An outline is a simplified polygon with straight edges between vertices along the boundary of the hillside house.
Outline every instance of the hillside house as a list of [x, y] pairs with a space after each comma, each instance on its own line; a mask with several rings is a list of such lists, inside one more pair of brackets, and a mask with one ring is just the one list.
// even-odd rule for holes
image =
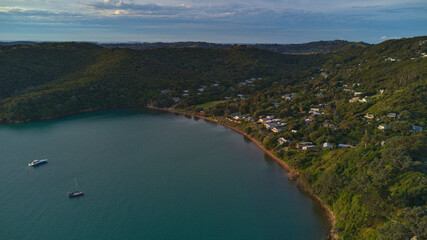
[[413, 125], [412, 128], [412, 132], [422, 131], [423, 129], [423, 127], [419, 126], [417, 126]]
[[232, 119], [237, 120], [243, 120], [241, 119], [245, 116], [239, 113], [234, 113], [231, 115]]
[[360, 97], [354, 97], [350, 99], [349, 102], [351, 103], [360, 101]]
[[244, 119], [247, 121], [252, 122], [256, 121], [256, 118], [252, 116], [249, 116]]
[[338, 144], [338, 149], [347, 148], [354, 148], [355, 146], [354, 145], [344, 144]]
[[258, 120], [258, 122], [263, 123], [263, 124], [272, 122], [272, 119], [268, 118], [262, 118]]
[[275, 133], [278, 133], [283, 131], [284, 129], [284, 127], [278, 126], [277, 127], [273, 127], [271, 130]]
[[288, 139], [286, 139], [282, 137], [278, 139], [278, 141], [279, 145], [283, 145], [284, 143], [288, 143], [292, 142]]
[[320, 109], [318, 108], [311, 108], [309, 112], [310, 113], [319, 113], [320, 111]]
[[314, 145], [306, 145], [301, 148], [303, 150], [315, 150], [316, 148], [316, 146]]
[[379, 130], [387, 130], [388, 128], [389, 127], [385, 124], [380, 124], [378, 127]]
[[324, 149], [328, 148], [333, 149], [333, 147], [330, 143], [326, 142], [325, 143], [324, 142], [322, 146], [323, 148]]
[[375, 117], [375, 115], [370, 113], [367, 113], [364, 117], [367, 119], [374, 119]]
[[313, 146], [313, 143], [311, 142], [299, 142], [301, 143], [297, 143], [296, 147], [297, 149], [301, 149], [305, 146]]
[[306, 121], [304, 122], [308, 123], [313, 122], [313, 116], [310, 116], [304, 120]]
[[396, 118], [397, 117], [397, 113], [387, 113], [386, 116], [390, 118]]
[[272, 129], [276, 127], [279, 127], [279, 124], [271, 122], [267, 123], [265, 123], [264, 126], [268, 129]]
[[369, 98], [365, 96], [365, 97], [358, 101], [364, 103], [371, 101], [370, 100], [370, 98]]

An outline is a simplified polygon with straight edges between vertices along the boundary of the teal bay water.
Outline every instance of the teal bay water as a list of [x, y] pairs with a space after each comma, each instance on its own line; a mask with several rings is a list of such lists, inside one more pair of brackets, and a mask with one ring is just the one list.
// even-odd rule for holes
[[[81, 114], [60, 119], [0, 126], [0, 239], [228, 239], [322, 239], [329, 228], [319, 205], [298, 189], [295, 183], [289, 182], [283, 169], [253, 144], [231, 130], [216, 124], [167, 113], [132, 110], [117, 110]], [[86, 196], [70, 200], [66, 193], [73, 190], [75, 176]], [[49, 158], [49, 163], [36, 168], [26, 166], [33, 159]]]

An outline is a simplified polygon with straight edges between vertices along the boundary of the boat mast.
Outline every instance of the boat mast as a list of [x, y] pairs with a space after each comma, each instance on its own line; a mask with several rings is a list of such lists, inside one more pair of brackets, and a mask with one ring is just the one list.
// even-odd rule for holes
[[77, 181], [75, 176], [76, 191], [77, 193], [78, 191], [78, 186]]

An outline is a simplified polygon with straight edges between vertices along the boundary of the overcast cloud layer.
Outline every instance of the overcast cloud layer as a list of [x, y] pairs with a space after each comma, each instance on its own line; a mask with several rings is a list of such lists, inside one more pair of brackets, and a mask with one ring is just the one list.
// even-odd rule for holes
[[393, 38], [427, 35], [427, 0], [412, 0], [401, 1], [395, 0], [286, 0], [219, 0], [215, 1], [199, 0], [164, 0], [156, 1], [134, 0], [96, 0], [82, 1], [70, 0], [66, 1], [52, 0], [0, 0], [0, 40], [73, 41], [97, 41], [101, 42], [156, 41], [198, 41], [238, 43], [296, 43], [312, 41], [341, 39], [374, 43]]

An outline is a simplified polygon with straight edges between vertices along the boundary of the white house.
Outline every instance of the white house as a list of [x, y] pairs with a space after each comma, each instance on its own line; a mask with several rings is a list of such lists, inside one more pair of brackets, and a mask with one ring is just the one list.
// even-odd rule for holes
[[417, 126], [413, 125], [412, 128], [413, 133], [414, 132], [418, 131], [422, 131], [423, 129], [423, 127], [419, 126]]
[[324, 142], [322, 146], [323, 148], [324, 149], [328, 148], [333, 149], [333, 147], [330, 143], [326, 142], [325, 143]]
[[272, 122], [272, 120], [268, 118], [262, 118], [258, 120], [258, 122], [263, 123], [267, 123]]
[[338, 148], [351, 148], [356, 147], [354, 145], [344, 144], [338, 144]]
[[310, 113], [319, 113], [320, 111], [320, 109], [318, 108], [311, 108], [309, 112]]
[[290, 140], [286, 139], [282, 137], [278, 139], [278, 140], [279, 145], [281, 145], [285, 143], [290, 143]]

